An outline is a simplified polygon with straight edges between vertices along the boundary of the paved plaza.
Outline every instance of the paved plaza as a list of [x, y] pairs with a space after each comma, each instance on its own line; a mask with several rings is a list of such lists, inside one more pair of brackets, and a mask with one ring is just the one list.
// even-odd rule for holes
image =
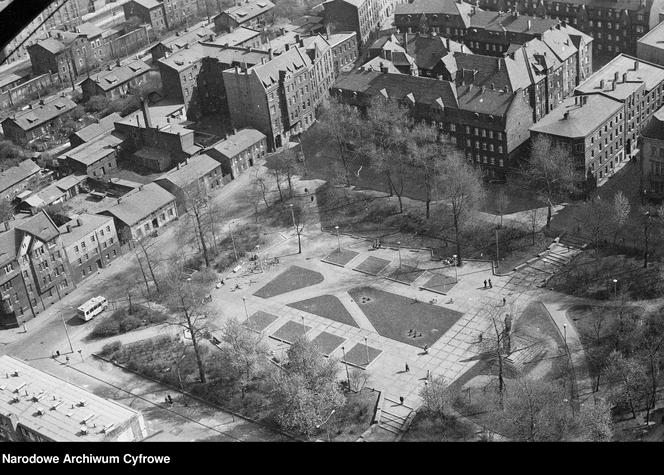
[[[471, 358], [478, 355], [478, 337], [490, 331], [491, 322], [488, 308], [501, 307], [504, 296], [509, 303], [506, 310], [519, 308], [522, 297], [516, 286], [506, 286], [511, 278], [492, 275], [492, 264], [487, 261], [465, 261], [462, 267], [456, 268], [431, 259], [430, 251], [389, 248], [373, 249], [368, 241], [341, 236], [341, 253], [336, 236], [318, 232], [303, 237], [303, 254], [297, 254], [297, 240], [291, 238], [263, 252], [265, 258], [279, 257], [279, 265], [264, 269], [263, 273], [233, 274], [227, 278], [227, 284], [213, 294], [212, 304], [218, 311], [212, 325], [221, 328], [224, 319], [233, 316], [248, 321], [248, 326], [261, 333], [277, 357], [282, 358], [293, 340], [302, 335], [318, 343], [322, 353], [368, 371], [369, 386], [382, 390], [386, 397], [396, 400], [403, 396], [408, 406], [419, 407], [418, 393], [429, 372], [432, 377], [441, 375], [451, 383], [476, 363]], [[381, 302], [389, 306], [389, 318], [396, 320], [388, 331], [372, 317], [367, 307]], [[340, 369], [340, 379], [346, 376], [343, 362]], [[492, 288], [484, 288], [483, 281], [492, 281]], [[435, 290], [424, 289], [426, 283]]]

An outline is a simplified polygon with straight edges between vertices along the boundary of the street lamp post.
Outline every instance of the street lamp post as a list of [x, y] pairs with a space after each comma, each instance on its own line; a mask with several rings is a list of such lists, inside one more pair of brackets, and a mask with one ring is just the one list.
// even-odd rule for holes
[[613, 280], [614, 288], [614, 295], [617, 300], [617, 284], [618, 280], [614, 278]]
[[62, 323], [64, 327], [67, 338], [70, 348], [70, 352], [72, 353], [74, 352], [73, 347], [68, 330], [67, 326], [62, 314], [62, 305], [60, 305], [60, 309], [59, 313]]
[[339, 227], [338, 225], [336, 226], [335, 227], [338, 243], [338, 249], [339, 253], [341, 251], [340, 244]]
[[294, 208], [292, 203], [289, 205], [292, 217], [293, 225], [298, 238], [298, 254], [301, 254], [301, 243], [300, 232], [297, 225], [296, 224], [294, 214]]
[[[325, 421], [321, 422], [321, 423], [316, 425], [316, 429], [319, 429], [321, 426], [326, 424], [334, 413], [336, 412], [336, 409], [333, 409], [328, 416]], [[326, 429], [328, 442], [331, 442], [330, 434], [329, 430], [329, 426], [326, 426]]]
[[248, 321], [249, 318], [246, 303], [246, 297], [242, 297], [245, 312], [246, 320]]
[[184, 389], [181, 377], [181, 372], [180, 374], [179, 366], [182, 360], [185, 358], [186, 354], [183, 354], [176, 363], [176, 370], [178, 378], [179, 384], [181, 390]]
[[306, 333], [306, 331], [304, 327], [306, 326], [305, 323], [305, 318], [303, 314], [301, 314], [299, 315], [302, 321], [303, 328], [303, 332]]
[[351, 388], [350, 383], [350, 379], [349, 375], [348, 364], [346, 360], [345, 348], [342, 345], [343, 359], [345, 366], [347, 378], [347, 381], [349, 392]]
[[398, 247], [399, 263], [399, 268], [403, 267], [402, 266], [402, 262], [400, 248], [400, 241], [397, 242]]
[[369, 357], [368, 344], [367, 337], [364, 337], [365, 344], [366, 356], [367, 362], [367, 366], [368, 366], [370, 362]]
[[239, 260], [238, 259], [233, 233], [232, 226], [233, 222], [229, 223], [229, 228], [232, 241], [235, 258], [235, 261]]
[[453, 255], [454, 262], [455, 276], [455, 283], [458, 283], [458, 278], [457, 261], [457, 254]]

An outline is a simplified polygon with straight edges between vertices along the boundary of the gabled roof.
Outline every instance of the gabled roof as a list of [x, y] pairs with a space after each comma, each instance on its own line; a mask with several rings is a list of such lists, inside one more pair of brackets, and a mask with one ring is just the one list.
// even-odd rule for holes
[[257, 64], [249, 70], [257, 76], [264, 88], [268, 88], [279, 82], [280, 71], [284, 71], [288, 74], [295, 74], [307, 69], [311, 65], [311, 61], [308, 55], [302, 53], [299, 47], [293, 47], [264, 64]]
[[459, 53], [455, 53], [454, 58], [456, 62], [456, 75], [455, 79], [457, 84], [473, 84], [477, 86], [485, 86], [490, 89], [492, 85], [496, 89], [503, 89], [507, 86], [511, 92], [520, 88], [524, 89], [531, 85], [525, 62], [522, 55], [515, 54], [515, 60], [510, 57], [501, 58], [489, 56], [478, 55]]
[[91, 165], [102, 159], [112, 153], [115, 147], [119, 146], [124, 141], [121, 139], [110, 134], [101, 136], [89, 142], [84, 143], [65, 153], [63, 156], [69, 159], [87, 166]]
[[171, 183], [180, 188], [184, 188], [194, 183], [207, 174], [220, 167], [220, 163], [208, 155], [202, 154], [190, 158], [185, 162], [179, 163], [177, 167], [165, 173], [153, 181], [158, 183], [163, 180]]
[[648, 123], [641, 132], [641, 136], [660, 140], [664, 140], [664, 106], [655, 112]]
[[51, 184], [46, 187], [30, 195], [22, 200], [24, 202], [34, 208], [38, 208], [44, 206], [48, 206], [66, 195], [59, 187], [54, 184]]
[[185, 45], [190, 45], [199, 41], [209, 40], [211, 35], [215, 35], [213, 31], [205, 26], [202, 25], [197, 28], [188, 31], [180, 32], [161, 41], [160, 44], [166, 48], [173, 51], [178, 50], [185, 47]]
[[482, 29], [489, 31], [520, 33], [538, 35], [560, 23], [560, 20], [522, 15], [517, 16], [511, 13], [506, 13], [477, 10], [470, 18], [470, 27]]
[[354, 72], [347, 74], [342, 74], [332, 88], [362, 93], [371, 96], [382, 95], [390, 99], [402, 100], [410, 94], [414, 97], [416, 103], [421, 104], [432, 105], [440, 99], [445, 107], [458, 108], [457, 94], [453, 84], [448, 81], [413, 76], [401, 74], [382, 74], [378, 72]]
[[553, 52], [559, 60], [563, 62], [578, 52], [578, 50], [574, 42], [567, 31], [557, 28], [553, 28], [547, 31], [542, 34], [542, 40]]
[[69, 175], [54, 182], [54, 185], [58, 187], [61, 191], [67, 191], [86, 180], [88, 179], [87, 175]]
[[461, 86], [457, 87], [458, 109], [481, 114], [499, 116], [505, 116], [515, 96], [514, 92], [508, 92], [496, 90], [491, 90], [488, 88], [468, 86]]
[[[112, 217], [95, 214], [90, 214], [84, 213], [74, 217], [74, 218], [67, 223], [59, 227], [63, 246], [67, 247], [76, 243], [89, 234], [97, 229], [106, 225], [113, 219]], [[80, 219], [81, 225], [77, 225], [77, 219]], [[67, 231], [67, 227], [69, 224], [69, 231]]]
[[566, 99], [556, 108], [550, 112], [529, 129], [534, 132], [539, 132], [567, 138], [581, 138], [587, 136], [600, 126], [610, 117], [622, 108], [622, 103], [609, 97], [595, 94], [591, 95], [570, 97]]
[[381, 67], [386, 68], [388, 73], [399, 74], [403, 74], [392, 62], [384, 58], [377, 56], [361, 66], [359, 70], [368, 71], [372, 71], [381, 72]]
[[78, 32], [84, 35], [89, 39], [99, 36], [103, 33], [103, 30], [96, 25], [90, 22], [86, 22], [81, 24], [76, 27]]
[[470, 16], [473, 6], [464, 2], [460, 3], [453, 0], [415, 0], [411, 2], [402, 3], [395, 6], [395, 15], [418, 15], [425, 14], [429, 15], [438, 14], [454, 16], [459, 16], [466, 26], [470, 26]]
[[57, 54], [65, 50], [66, 46], [61, 42], [53, 38], [48, 38], [36, 43], [41, 47], [53, 54]]
[[67, 97], [59, 96], [41, 105], [39, 102], [31, 104], [31, 108], [18, 112], [13, 116], [7, 118], [2, 122], [9, 121], [13, 121], [17, 126], [26, 131], [35, 128], [76, 108], [76, 103]]
[[88, 142], [97, 137], [113, 130], [115, 122], [121, 121], [122, 117], [119, 113], [113, 113], [105, 117], [99, 119], [98, 123], [94, 123], [87, 126], [74, 133], [77, 137], [85, 142]]
[[139, 5], [149, 10], [163, 6], [162, 5], [162, 3], [161, 3], [156, 0], [131, 0], [133, 1]]
[[170, 203], [175, 201], [175, 197], [170, 193], [155, 183], [148, 183], [137, 189], [133, 190], [119, 198], [117, 202], [103, 212], [112, 215], [129, 226], [132, 226]]
[[223, 156], [230, 159], [255, 144], [266, 138], [264, 134], [257, 130], [250, 128], [246, 128], [238, 131], [226, 139], [214, 144], [211, 148]]
[[33, 175], [39, 172], [41, 169], [38, 165], [31, 160], [27, 159], [19, 163], [19, 164], [1, 172], [0, 173], [0, 192], [1, 192], [11, 187]]
[[89, 77], [85, 81], [91, 81], [104, 91], [109, 91], [135, 78], [147, 73], [151, 68], [144, 62], [137, 59], [120, 66], [116, 66], [102, 71]]
[[247, 0], [240, 5], [229, 8], [223, 11], [222, 13], [227, 15], [238, 23], [242, 23], [250, 20], [272, 9], [275, 5], [269, 0], [256, 0], [250, 2]]
[[42, 210], [34, 216], [23, 221], [15, 227], [15, 228], [30, 234], [44, 242], [49, 241], [58, 236], [59, 234], [58, 228], [46, 212]]

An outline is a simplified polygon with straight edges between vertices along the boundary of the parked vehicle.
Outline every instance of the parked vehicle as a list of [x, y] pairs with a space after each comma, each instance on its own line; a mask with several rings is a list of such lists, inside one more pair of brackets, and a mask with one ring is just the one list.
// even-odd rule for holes
[[85, 321], [89, 321], [104, 311], [108, 307], [108, 303], [105, 297], [101, 296], [97, 296], [92, 298], [77, 308], [77, 313], [78, 317]]

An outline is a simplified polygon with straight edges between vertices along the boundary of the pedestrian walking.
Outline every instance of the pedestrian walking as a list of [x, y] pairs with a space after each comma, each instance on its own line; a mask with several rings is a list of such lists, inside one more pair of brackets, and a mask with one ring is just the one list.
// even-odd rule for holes
[[403, 405], [404, 405], [404, 397], [402, 396], [400, 396], [400, 404]]
[[431, 379], [431, 375], [430, 370], [427, 370], [427, 374], [426, 379], [429, 380]]
[[170, 394], [168, 395], [167, 396], [169, 404], [173, 404], [173, 400]]
[[503, 306], [506, 306], [506, 299], [507, 298], [503, 297]]
[[405, 367], [405, 372], [409, 372], [409, 366], [406, 362]]
[[489, 288], [492, 288], [492, 284], [491, 279], [488, 279]]
[[480, 333], [478, 339], [479, 342], [481, 343], [483, 340], [483, 333]]
[[484, 287], [486, 290], [487, 286], [487, 280], [484, 280]]
[[56, 353], [57, 357], [60, 357], [60, 351], [58, 350], [56, 350]]
[[66, 356], [66, 364], [70, 363], [69, 362], [69, 356]]
[[428, 345], [425, 345], [423, 349], [425, 354], [428, 354]]

